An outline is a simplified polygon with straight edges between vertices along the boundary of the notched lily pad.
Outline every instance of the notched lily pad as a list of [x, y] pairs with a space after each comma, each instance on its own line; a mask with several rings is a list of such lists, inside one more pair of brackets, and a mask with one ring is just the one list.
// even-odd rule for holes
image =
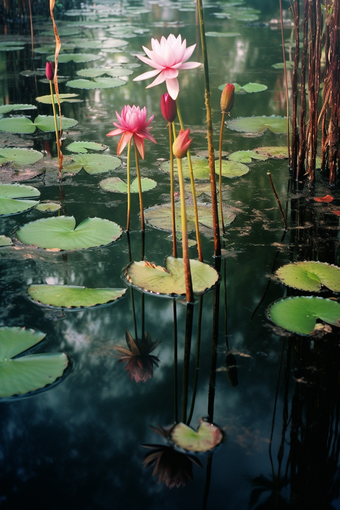
[[[124, 275], [128, 283], [143, 292], [154, 294], [165, 297], [173, 297], [185, 295], [186, 291], [184, 273], [183, 258], [166, 257], [166, 269], [146, 261], [133, 262], [126, 267]], [[194, 294], [202, 294], [210, 289], [217, 283], [219, 276], [216, 270], [212, 267], [197, 260], [190, 260], [190, 265], [192, 278], [193, 290]]]
[[40, 202], [33, 200], [25, 200], [25, 198], [36, 198], [40, 196], [39, 190], [31, 186], [28, 186], [16, 184], [0, 184], [0, 216], [4, 216], [13, 214], [17, 214], [30, 209]]
[[[59, 97], [60, 103], [67, 102], [73, 103], [76, 102], [80, 102], [84, 101], [78, 98], [78, 94], [69, 93], [67, 94], [59, 94]], [[45, 104], [52, 104], [52, 100], [51, 95], [46, 95], [42, 96], [36, 97], [36, 101]], [[54, 103], [58, 104], [58, 99], [56, 94], [54, 94]]]
[[222, 430], [214, 424], [202, 421], [199, 426], [197, 432], [187, 425], [183, 423], [176, 424], [172, 429], [170, 433], [170, 438], [176, 446], [190, 452], [207, 452], [219, 445], [222, 441], [224, 436]]
[[323, 285], [334, 292], [340, 292], [340, 268], [329, 264], [315, 261], [304, 261], [290, 264], [283, 266], [276, 271], [276, 275], [284, 284], [297, 289], [312, 292], [319, 292]]
[[98, 174], [102, 173], [107, 172], [115, 169], [121, 165], [121, 160], [116, 157], [108, 155], [86, 154], [76, 154], [72, 156], [73, 162], [64, 166], [63, 169], [63, 173], [67, 173], [76, 174], [83, 168], [89, 174]]
[[93, 142], [79, 141], [77, 142], [73, 142], [71, 143], [66, 147], [68, 151], [76, 153], [87, 153], [89, 150], [92, 151], [98, 152], [103, 151], [109, 147], [107, 146], [99, 143]]
[[115, 288], [89, 288], [77, 286], [45, 285], [32, 285], [28, 287], [28, 293], [32, 300], [41, 305], [66, 309], [85, 308], [106, 304], [117, 300], [123, 296], [127, 289], [123, 288], [113, 289]]
[[261, 154], [258, 153], [252, 150], [240, 150], [242, 151], [237, 151], [232, 153], [227, 156], [228, 160], [243, 163], [251, 163], [253, 159], [254, 160], [257, 160], [264, 161], [268, 159], [268, 156]]
[[[249, 172], [249, 168], [245, 165], [241, 163], [230, 161], [222, 160], [222, 176], [230, 178], [233, 178], [242, 176]], [[209, 179], [210, 171], [209, 166], [209, 162], [207, 158], [199, 156], [192, 156], [191, 159], [194, 176], [195, 180], [205, 179]], [[187, 158], [182, 158], [182, 169], [184, 178], [188, 179], [190, 178], [189, 167]], [[162, 169], [165, 172], [170, 173], [170, 160], [160, 164], [161, 171]], [[219, 174], [219, 164], [216, 160], [215, 165], [215, 172]]]
[[84, 69], [77, 71], [77, 75], [86, 78], [97, 78], [104, 75], [107, 75], [115, 78], [123, 76], [127, 76], [134, 73], [133, 69], [124, 68], [120, 67], [106, 68], [96, 68]]
[[[127, 194], [127, 184], [122, 180], [118, 177], [111, 177], [101, 181], [99, 184], [101, 188], [107, 191]], [[157, 182], [149, 178], [141, 178], [141, 183], [142, 191], [145, 192], [151, 190], [157, 186]], [[138, 179], [136, 178], [131, 182], [130, 187], [130, 193], [139, 193], [138, 184]]]
[[283, 134], [287, 132], [287, 120], [285, 117], [273, 116], [255, 116], [251, 117], [241, 117], [234, 119], [228, 120], [226, 124], [228, 128], [234, 131], [245, 133], [261, 133], [268, 129], [275, 134]]
[[[233, 83], [233, 84], [235, 88], [235, 94], [254, 93], [256, 93], [267, 90], [268, 87], [266, 85], [262, 84], [249, 82], [249, 83], [242, 86], [237, 83]], [[223, 91], [226, 85], [226, 83], [224, 84], [219, 86], [218, 89]]]
[[268, 317], [278, 326], [292, 332], [303, 335], [308, 335], [312, 333], [316, 325], [316, 320], [319, 319], [328, 324], [338, 327], [340, 326], [340, 304], [332, 300], [313, 296], [307, 297], [291, 297], [279, 300], [273, 303], [268, 310]]

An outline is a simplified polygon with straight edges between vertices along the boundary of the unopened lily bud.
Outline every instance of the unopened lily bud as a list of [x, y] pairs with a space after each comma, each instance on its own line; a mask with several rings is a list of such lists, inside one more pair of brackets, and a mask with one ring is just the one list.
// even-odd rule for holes
[[190, 131], [189, 129], [185, 130], [186, 131], [180, 130], [180, 131], [178, 135], [173, 144], [173, 153], [175, 157], [180, 159], [186, 156], [186, 154], [190, 145], [193, 139], [189, 139]]
[[52, 80], [53, 80], [54, 75], [54, 71], [52, 62], [47, 62], [46, 65], [45, 70], [46, 78], [51, 81]]
[[166, 121], [170, 123], [172, 123], [175, 119], [177, 115], [177, 108], [176, 101], [173, 99], [171, 97], [168, 93], [166, 93], [161, 96], [161, 108], [162, 114]]
[[232, 84], [227, 83], [223, 90], [224, 91], [222, 91], [220, 103], [222, 113], [229, 113], [232, 108], [234, 104], [235, 86]]

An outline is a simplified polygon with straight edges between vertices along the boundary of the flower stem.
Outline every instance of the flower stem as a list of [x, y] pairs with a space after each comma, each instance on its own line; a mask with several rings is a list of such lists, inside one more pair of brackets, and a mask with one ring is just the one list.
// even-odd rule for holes
[[136, 169], [138, 182], [139, 198], [140, 211], [141, 223], [141, 227], [142, 233], [145, 229], [144, 214], [143, 208], [142, 189], [142, 187], [140, 173], [139, 166], [138, 151], [136, 145], [135, 146], [135, 155]]
[[223, 133], [225, 116], [225, 112], [222, 112], [221, 126], [220, 129], [219, 151], [219, 195], [220, 207], [221, 219], [223, 234], [225, 234], [224, 220], [223, 215], [222, 194], [222, 151]]
[[131, 144], [131, 139], [128, 144], [127, 165], [127, 215], [127, 225], [126, 230], [129, 231], [130, 223], [130, 211], [131, 207], [130, 186], [130, 164]]
[[[191, 184], [191, 188], [193, 200], [195, 219], [195, 223], [196, 235], [198, 255], [201, 262], [203, 262], [203, 258], [201, 245], [199, 228], [198, 213], [197, 201], [196, 197], [194, 177], [191, 158], [189, 149], [187, 155], [189, 170]], [[177, 113], [180, 124], [182, 130], [184, 130], [183, 125], [182, 119], [179, 107], [178, 100], [176, 100], [177, 108]]]
[[172, 149], [173, 140], [172, 133], [172, 127], [174, 127], [174, 123], [169, 123], [169, 137], [170, 159], [170, 184], [171, 206], [172, 225], [173, 247], [173, 258], [177, 258], [176, 234], [175, 210], [174, 195], [174, 159]]
[[52, 105], [54, 118], [54, 122], [56, 138], [57, 151], [58, 155], [59, 169], [58, 175], [59, 181], [61, 178], [61, 172], [60, 157], [61, 159], [60, 150], [60, 144], [58, 127], [54, 99], [52, 80], [48, 80], [50, 81], [50, 89]]
[[184, 182], [182, 170], [182, 164], [181, 159], [177, 158], [178, 171], [179, 185], [180, 189], [181, 211], [182, 240], [182, 244], [184, 271], [186, 291], [186, 297], [188, 303], [193, 303], [193, 294], [191, 274], [190, 265], [188, 244], [187, 221], [185, 199]]

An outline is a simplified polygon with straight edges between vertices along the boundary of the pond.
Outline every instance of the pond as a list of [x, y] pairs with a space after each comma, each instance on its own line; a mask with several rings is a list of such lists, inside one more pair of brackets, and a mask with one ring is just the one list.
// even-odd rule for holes
[[[278, 6], [272, 2], [221, 2], [204, 5], [215, 150], [218, 155], [221, 92], [225, 83], [263, 85], [258, 92], [238, 90], [223, 135], [224, 162], [229, 154], [251, 150], [239, 176], [222, 178], [222, 197], [227, 213], [225, 234], [221, 237], [222, 257], [215, 257], [211, 219], [201, 222], [203, 262], [217, 269], [219, 280], [187, 306], [185, 297], [174, 299], [143, 292], [129, 285], [124, 270], [131, 261], [147, 261], [161, 267], [173, 251], [171, 228], [158, 227], [157, 205], [170, 204], [169, 151], [168, 129], [160, 108], [161, 95], [167, 91], [164, 83], [147, 89], [151, 81], [133, 81], [151, 68], [137, 58], [156, 39], [174, 34], [197, 46], [189, 61], [203, 62], [194, 2], [124, 1], [118, 4], [100, 0], [94, 4], [59, 6], [55, 15], [62, 46], [58, 71], [60, 94], [77, 94], [61, 103], [63, 117], [72, 121], [63, 130], [64, 173], [60, 182], [54, 130], [36, 128], [25, 134], [1, 122], [24, 117], [32, 123], [39, 116], [52, 116], [52, 105], [35, 100], [51, 92], [45, 76], [45, 62], [53, 59], [55, 42], [51, 19], [33, 10], [33, 49], [29, 23], [19, 23], [12, 13], [0, 28], [0, 105], [33, 105], [34, 109], [0, 111], [1, 184], [30, 185], [40, 193], [35, 202], [59, 204], [56, 212], [28, 205], [23, 212], [0, 216], [1, 325], [1, 331], [15, 336], [24, 328], [44, 333], [31, 342], [30, 354], [51, 353], [63, 366], [51, 385], [24, 395], [9, 396], [1, 388], [0, 462], [1, 470], [0, 509], [153, 509], [340, 508], [339, 457], [339, 365], [340, 359], [338, 321], [330, 319], [305, 336], [269, 321], [267, 310], [275, 301], [288, 296], [314, 298], [315, 292], [291, 289], [275, 276], [277, 269], [292, 262], [315, 261], [339, 266], [339, 193], [318, 176], [315, 187], [300, 187], [291, 182], [285, 148], [287, 141], [286, 128], [234, 130], [233, 119], [256, 116], [285, 123], [286, 105], [283, 68], [275, 65], [283, 61]], [[127, 178], [127, 149], [106, 167], [103, 157], [116, 158], [118, 137], [107, 137], [125, 105], [146, 106], [156, 144], [145, 139], [145, 159], [139, 158], [141, 176], [155, 181], [156, 186], [143, 193], [144, 211], [156, 211], [141, 233], [138, 193], [131, 193], [131, 224], [127, 234], [127, 194], [109, 191], [99, 184], [109, 177]], [[20, 240], [20, 230], [37, 220], [74, 216], [77, 226], [90, 217], [118, 224], [115, 242], [100, 242], [85, 249], [44, 249]], [[190, 128], [191, 156], [207, 158], [206, 121], [203, 66], [180, 71], [178, 103], [185, 128]], [[72, 286], [119, 291], [103, 305], [74, 307], [43, 305], [28, 293], [36, 285]], [[174, 444], [173, 425], [184, 420], [196, 431], [201, 424], [215, 424], [212, 447], [203, 452]], [[4, 149], [34, 150], [40, 153], [38, 162], [13, 162]], [[195, 181], [199, 204], [211, 203], [208, 172]], [[284, 2], [284, 40], [293, 40], [288, 2]], [[194, 228], [189, 231], [190, 259], [198, 259]], [[271, 176], [288, 223], [286, 230], [267, 173]], [[336, 301], [339, 290], [326, 286], [318, 296]], [[134, 349], [137, 336], [143, 371], [129, 351]], [[131, 179], [137, 175], [133, 149], [131, 153]], [[0, 346], [0, 366], [10, 357]], [[92, 68], [112, 71], [96, 78]], [[82, 155], [93, 155], [86, 169]], [[90, 80], [88, 88], [79, 85], [78, 79]], [[308, 268], [311, 280], [320, 279]], [[285, 56], [292, 61], [289, 44]], [[176, 242], [181, 257], [181, 237]], [[187, 207], [193, 203], [188, 191]], [[108, 80], [123, 80], [110, 86]], [[51, 234], [49, 225], [42, 238]]]

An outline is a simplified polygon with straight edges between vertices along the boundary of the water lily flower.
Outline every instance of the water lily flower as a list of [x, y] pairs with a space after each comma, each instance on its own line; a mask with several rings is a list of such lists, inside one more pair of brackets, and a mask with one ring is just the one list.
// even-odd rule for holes
[[227, 83], [222, 92], [221, 97], [220, 104], [222, 113], [229, 113], [233, 106], [234, 105], [235, 87], [233, 84]]
[[147, 88], [166, 82], [167, 90], [172, 99], [176, 100], [179, 92], [178, 74], [178, 70], [198, 68], [201, 64], [198, 62], [186, 62], [192, 54], [195, 48], [196, 44], [186, 48], [186, 40], [182, 41], [181, 34], [177, 38], [171, 33], [167, 39], [162, 36], [160, 41], [152, 38], [151, 41], [152, 51], [143, 46], [144, 51], [148, 57], [137, 55], [140, 60], [154, 68], [154, 71], [149, 71], [135, 78], [134, 81], [138, 81], [148, 79], [157, 76], [156, 78]]
[[54, 76], [54, 71], [52, 62], [47, 62], [45, 68], [45, 73], [46, 77], [49, 81], [53, 80]]
[[146, 332], [142, 341], [138, 343], [134, 341], [129, 331], [126, 331], [126, 340], [129, 350], [120, 346], [114, 347], [120, 352], [119, 357], [120, 357], [119, 362], [127, 361], [125, 368], [129, 373], [131, 379], [138, 383], [141, 382], [145, 382], [153, 377], [153, 367], [154, 365], [158, 366], [159, 359], [156, 356], [149, 354], [159, 345], [160, 341], [154, 342], [151, 341], [151, 337], [149, 331]]
[[190, 131], [189, 129], [185, 130], [186, 131], [180, 130], [180, 131], [178, 135], [173, 144], [173, 152], [175, 156], [176, 157], [180, 159], [184, 157], [185, 157], [186, 154], [190, 145], [193, 140], [189, 139]]
[[167, 122], [172, 123], [175, 119], [177, 115], [177, 108], [176, 101], [170, 96], [168, 92], [167, 92], [161, 96], [161, 111], [163, 116]]
[[118, 128], [109, 132], [106, 136], [113, 136], [122, 135], [117, 148], [117, 153], [119, 156], [133, 136], [134, 141], [139, 153], [143, 160], [145, 155], [144, 144], [144, 139], [148, 139], [154, 143], [158, 143], [156, 141], [149, 132], [148, 127], [154, 118], [153, 114], [147, 122], [147, 111], [145, 106], [140, 110], [139, 106], [132, 105], [134, 106], [125, 105], [120, 115], [116, 111], [117, 122], [112, 124]]

